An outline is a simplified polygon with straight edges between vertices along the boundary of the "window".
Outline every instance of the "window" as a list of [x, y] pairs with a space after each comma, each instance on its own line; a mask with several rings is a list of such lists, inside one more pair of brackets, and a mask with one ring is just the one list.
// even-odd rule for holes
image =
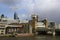
[[1, 18], [0, 20], [1, 22]]
[[3, 34], [2, 32], [1, 34]]
[[3, 32], [5, 31], [0, 31]]

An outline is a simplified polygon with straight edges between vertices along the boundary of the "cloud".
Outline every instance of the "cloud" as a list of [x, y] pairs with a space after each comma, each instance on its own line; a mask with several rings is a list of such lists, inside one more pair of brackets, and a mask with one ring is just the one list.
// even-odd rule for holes
[[60, 7], [60, 5], [59, 7], [60, 1], [58, 0], [0, 0], [0, 2], [1, 2], [7, 5], [11, 8], [14, 9], [14, 8], [18, 9], [22, 8], [26, 8], [30, 10], [34, 9], [41, 10], [51, 10], [49, 9]]
[[[57, 16], [57, 14], [60, 15], [59, 9], [60, 10], [60, 0], [0, 0], [0, 2], [5, 4], [10, 7], [9, 8], [11, 8], [12, 10], [14, 10], [14, 11], [19, 11], [22, 10], [23, 12], [24, 13], [23, 16], [27, 15], [28, 13], [24, 11], [22, 9], [23, 9], [29, 12], [31, 14], [28, 15], [35, 13], [38, 14], [41, 17], [42, 15], [43, 17], [48, 17], [49, 19], [51, 19], [51, 17], [53, 17], [53, 19], [55, 18], [56, 19], [55, 17], [57, 17], [58, 18], [60, 20], [60, 19], [58, 18], [59, 16]], [[24, 15], [24, 14], [26, 14]], [[54, 16], [53, 16], [54, 15]], [[57, 21], [58, 21], [58, 20]]]
[[57, 8], [59, 8], [60, 6], [59, 7], [60, 1], [58, 0], [1, 0], [1, 2], [9, 6], [9, 8], [14, 9], [12, 10], [17, 10], [24, 9], [24, 8], [29, 10], [30, 11], [37, 10], [46, 11], [44, 10], [49, 10]]
[[36, 9], [43, 10], [41, 11], [49, 10], [53, 9], [58, 8], [60, 3], [59, 4], [60, 0], [58, 3], [57, 1], [59, 0], [41, 0], [43, 1], [39, 0], [35, 0], [36, 8]]
[[14, 10], [19, 9], [21, 5], [21, 1], [23, 0], [0, 0], [0, 3], [7, 5], [8, 7]]
[[22, 17], [24, 18], [28, 17], [24, 14], [22, 14]]
[[32, 0], [28, 1], [30, 0], [1, 0], [0, 2], [5, 4], [6, 5], [10, 8], [14, 10], [18, 10], [26, 8], [25, 9], [31, 10], [34, 4], [33, 4]]

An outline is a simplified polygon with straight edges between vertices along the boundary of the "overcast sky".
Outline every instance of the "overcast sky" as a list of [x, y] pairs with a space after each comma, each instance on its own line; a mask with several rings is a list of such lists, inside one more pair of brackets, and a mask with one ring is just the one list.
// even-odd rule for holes
[[16, 11], [20, 19], [26, 18], [24, 19], [28, 18], [29, 19], [31, 14], [36, 13], [34, 14], [38, 14], [40, 18], [47, 18], [52, 21], [54, 21], [58, 23], [60, 23], [60, 0], [0, 0], [0, 16], [2, 14], [6, 14], [4, 15], [10, 17], [8, 18], [13, 18], [13, 15], [15, 11]]

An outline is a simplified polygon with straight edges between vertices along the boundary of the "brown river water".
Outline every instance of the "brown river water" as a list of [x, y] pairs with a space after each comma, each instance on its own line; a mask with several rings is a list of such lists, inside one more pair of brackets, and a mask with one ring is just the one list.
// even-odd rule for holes
[[28, 37], [0, 37], [0, 40], [60, 40], [60, 36], [50, 36], [42, 35], [38, 35], [40, 36]]

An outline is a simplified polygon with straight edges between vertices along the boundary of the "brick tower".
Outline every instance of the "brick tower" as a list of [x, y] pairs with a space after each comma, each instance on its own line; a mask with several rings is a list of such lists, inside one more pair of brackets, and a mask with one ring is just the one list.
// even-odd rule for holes
[[36, 27], [38, 20], [38, 16], [34, 14], [35, 15], [30, 16], [32, 17], [32, 21], [33, 33], [37, 32], [36, 31]]

